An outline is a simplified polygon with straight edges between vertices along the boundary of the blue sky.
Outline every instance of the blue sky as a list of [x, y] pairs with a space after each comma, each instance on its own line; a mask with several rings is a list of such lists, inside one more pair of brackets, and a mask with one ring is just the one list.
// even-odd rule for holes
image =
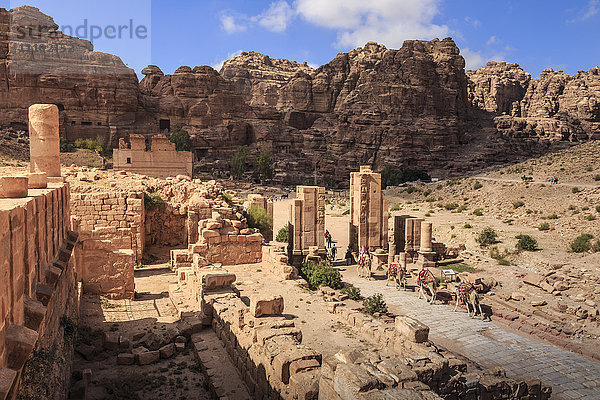
[[475, 68], [492, 59], [518, 63], [536, 78], [544, 68], [562, 69], [571, 74], [597, 66], [600, 62], [600, 0], [577, 0], [568, 2], [553, 0], [500, 1], [478, 0], [282, 0], [271, 1], [251, 0], [106, 0], [98, 3], [78, 0], [38, 0], [22, 1], [0, 0], [0, 7], [11, 8], [24, 4], [33, 5], [52, 16], [58, 25], [69, 25], [74, 29], [85, 21], [102, 29], [112, 26], [126, 25], [147, 27], [147, 34], [131, 38], [125, 34], [120, 38], [99, 37], [94, 40], [96, 50], [117, 54], [138, 73], [147, 64], [156, 64], [166, 73], [171, 73], [180, 65], [218, 65], [224, 60], [242, 51], [254, 50], [274, 57], [307, 62], [315, 66], [327, 63], [339, 52], [361, 46], [369, 40], [377, 41], [391, 48], [399, 48], [406, 39], [425, 39], [453, 37], [459, 46], [469, 68]]

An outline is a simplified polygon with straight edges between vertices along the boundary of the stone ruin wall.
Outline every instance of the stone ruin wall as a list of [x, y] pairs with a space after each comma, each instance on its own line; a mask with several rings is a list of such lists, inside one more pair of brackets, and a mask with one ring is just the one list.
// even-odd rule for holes
[[[0, 199], [0, 269], [2, 275], [0, 289], [0, 398], [14, 398], [18, 392], [27, 399], [28, 394], [47, 395], [47, 398], [62, 399], [66, 398], [70, 376], [70, 360], [72, 352], [68, 334], [64, 329], [65, 321], [78, 319], [80, 290], [77, 283], [80, 275], [79, 266], [76, 262], [80, 247], [77, 243], [77, 234], [70, 230], [71, 224], [69, 201], [69, 185], [62, 183], [51, 184], [45, 189], [30, 189], [25, 198], [13, 199]], [[51, 362], [45, 362], [45, 373], [30, 367], [40, 362], [35, 358], [41, 352], [48, 352], [56, 358]]]
[[[338, 303], [331, 304], [329, 311], [335, 315], [341, 324], [360, 337], [369, 350], [348, 349], [326, 357], [314, 349], [302, 343], [303, 331], [284, 315], [284, 300], [282, 296], [262, 297], [256, 294], [244, 302], [234, 284], [237, 276], [221, 268], [205, 268], [189, 273], [182, 287], [193, 298], [204, 324], [212, 322], [213, 328], [254, 399], [317, 399], [330, 400], [353, 399], [409, 398], [419, 400], [437, 400], [442, 398], [484, 398], [495, 399], [506, 398], [528, 400], [550, 398], [551, 389], [536, 379], [517, 381], [507, 378], [502, 370], [468, 370], [468, 365], [450, 353], [440, 351], [428, 342], [429, 328], [412, 318], [400, 316], [390, 323], [376, 319]], [[210, 362], [200, 342], [197, 351], [199, 359]], [[206, 368], [214, 368], [209, 362]]]
[[288, 245], [288, 256], [294, 265], [302, 261], [304, 257], [312, 247], [318, 255], [326, 255], [324, 233], [325, 235], [325, 188], [316, 186], [297, 186], [296, 190], [297, 192], [296, 197], [289, 206]]
[[123, 138], [119, 139], [119, 148], [113, 150], [113, 157], [114, 169], [127, 171], [160, 178], [165, 178], [171, 176], [184, 175], [192, 178], [193, 168], [193, 153], [189, 151], [176, 151], [174, 143], [170, 142], [166, 136], [162, 135], [156, 135], [151, 138], [151, 146], [150, 150], [146, 150], [145, 137], [142, 135], [133, 134], [129, 135], [130, 145], [126, 144]]
[[80, 237], [82, 244], [82, 250], [80, 254], [80, 262], [83, 266], [82, 277], [84, 284], [84, 290], [88, 292], [108, 295], [114, 298], [133, 298], [134, 290], [134, 266], [142, 260], [145, 242], [145, 216], [143, 192], [120, 192], [116, 191], [97, 193], [76, 193], [72, 195], [71, 207], [73, 215], [78, 218], [80, 225]]

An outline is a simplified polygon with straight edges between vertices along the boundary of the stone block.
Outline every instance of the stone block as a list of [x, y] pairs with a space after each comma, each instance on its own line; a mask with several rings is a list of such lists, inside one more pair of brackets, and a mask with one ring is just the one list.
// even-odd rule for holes
[[28, 173], [27, 175], [28, 181], [28, 188], [31, 189], [38, 189], [47, 188], [48, 179], [47, 178], [47, 174], [44, 172], [36, 172], [32, 173]]
[[251, 300], [252, 313], [254, 317], [258, 317], [270, 315], [282, 315], [284, 308], [284, 300], [282, 296], [271, 296], [273, 297], [261, 298], [255, 298]]
[[319, 382], [320, 374], [315, 370], [308, 370], [293, 374], [291, 375], [289, 383], [289, 391], [293, 399], [302, 400], [317, 400], [319, 395]]
[[27, 197], [28, 193], [28, 178], [24, 176], [2, 176], [0, 179], [0, 198], [22, 198]]
[[131, 353], [121, 353], [117, 355], [117, 364], [120, 365], [131, 365], [135, 364], [135, 355]]
[[93, 360], [96, 353], [96, 348], [93, 346], [88, 345], [84, 344], [82, 344], [76, 347], [75, 346], [75, 351], [82, 356], [85, 360], [89, 361]]
[[160, 354], [160, 358], [167, 359], [171, 357], [175, 354], [176, 350], [176, 345], [175, 343], [171, 343], [164, 346], [159, 349]]
[[38, 338], [38, 333], [35, 331], [25, 326], [17, 325], [9, 325], [5, 333], [6, 357], [6, 364], [8, 368], [19, 370], [24, 364], [27, 358], [33, 349]]
[[383, 387], [382, 383], [374, 376], [370, 374], [363, 368], [356, 364], [339, 364], [336, 369], [333, 382], [334, 382], [334, 388], [338, 395], [343, 399], [354, 399], [358, 398], [359, 394], [376, 389], [382, 389]]
[[0, 399], [4, 399], [8, 398], [8, 394], [13, 386], [17, 376], [17, 371], [7, 368], [0, 368]]
[[297, 360], [290, 363], [289, 368], [290, 376], [298, 373], [303, 371], [315, 369], [320, 367], [320, 363], [315, 359], [303, 359], [301, 360]]
[[185, 350], [186, 344], [187, 343], [175, 343], [175, 347], [177, 352], [183, 352]]
[[144, 352], [137, 354], [137, 357], [138, 365], [146, 365], [155, 363], [159, 361], [160, 359], [160, 353], [159, 349], [154, 351], [150, 351]]
[[236, 275], [229, 273], [209, 273], [202, 276], [202, 286], [204, 290], [216, 290], [221, 289], [230, 288], [236, 280]]
[[46, 283], [50, 285], [55, 286], [62, 272], [63, 271], [59, 268], [58, 268], [53, 265], [47, 265], [45, 271], [45, 275]]
[[395, 320], [395, 328], [397, 332], [408, 340], [413, 342], [418, 343], [426, 342], [428, 339], [429, 327], [412, 318], [405, 316], [398, 316]]
[[118, 333], [112, 332], [104, 332], [103, 339], [103, 348], [110, 351], [117, 350], [119, 347], [119, 337]]
[[33, 330], [37, 331], [43, 320], [45, 316], [47, 308], [40, 302], [25, 296], [24, 299], [24, 316], [25, 320], [24, 322], [25, 326]]

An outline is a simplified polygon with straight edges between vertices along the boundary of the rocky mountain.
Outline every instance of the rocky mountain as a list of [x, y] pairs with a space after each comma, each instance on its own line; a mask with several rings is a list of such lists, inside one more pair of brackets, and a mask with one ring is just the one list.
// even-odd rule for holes
[[[58, 26], [51, 17], [44, 15], [35, 7], [24, 6], [8, 11], [0, 8], [0, 102], [2, 109], [0, 116], [0, 126], [11, 126], [24, 129], [27, 123], [27, 109], [31, 104], [43, 102], [57, 104], [61, 112], [61, 129], [66, 138], [73, 140], [79, 137], [109, 137], [113, 126], [131, 126], [136, 124], [136, 114], [139, 110], [139, 87], [135, 72], [125, 66], [119, 57], [110, 54], [94, 52], [92, 44], [88, 41], [65, 35], [58, 30]], [[113, 135], [118, 133], [113, 129]]]
[[[491, 62], [478, 70], [465, 72], [463, 56], [452, 39], [426, 41], [408, 40], [397, 50], [372, 42], [336, 57], [316, 70], [304, 63], [271, 58], [256, 52], [244, 52], [224, 63], [220, 73], [207, 66], [182, 66], [169, 76], [157, 66], [149, 66], [142, 71], [144, 78], [139, 83], [133, 70], [126, 67], [119, 57], [93, 51], [92, 43], [62, 34], [52, 19], [33, 7], [24, 6], [9, 11], [0, 9], [0, 127], [26, 128], [28, 106], [39, 102], [56, 103], [61, 111], [61, 132], [69, 140], [84, 137], [98, 138], [114, 146], [119, 138], [131, 133], [153, 134], [182, 128], [191, 133], [199, 169], [208, 172], [228, 169], [229, 161], [239, 146], [246, 145], [250, 148], [250, 161], [262, 148], [273, 152], [279, 182], [285, 183], [310, 182], [316, 172], [322, 181], [332, 179], [345, 182], [350, 171], [365, 163], [377, 168], [389, 165], [417, 167], [442, 175], [482, 168], [494, 163], [513, 162], [552, 148], [552, 144], [593, 138], [600, 130], [600, 68], [570, 76], [560, 71], [545, 70], [540, 79], [533, 79], [516, 64]], [[39, 35], [23, 35], [31, 28], [40, 30]]]
[[575, 75], [571, 76], [561, 71], [543, 70], [539, 79], [533, 79], [516, 64], [500, 62], [489, 62], [486, 66], [466, 73], [469, 79], [469, 97], [472, 107], [483, 109], [498, 115], [495, 119], [498, 132], [503, 135], [515, 137], [533, 137], [554, 141], [558, 140], [577, 141], [597, 138], [600, 133], [600, 68], [596, 67], [588, 71], [580, 71]]

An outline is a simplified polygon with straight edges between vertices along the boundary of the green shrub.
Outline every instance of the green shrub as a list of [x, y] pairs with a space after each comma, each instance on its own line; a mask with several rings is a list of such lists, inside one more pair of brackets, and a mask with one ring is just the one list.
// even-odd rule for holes
[[573, 187], [571, 191], [572, 191], [573, 194], [579, 193], [581, 190], [577, 187]]
[[473, 189], [476, 190], [477, 190], [483, 187], [483, 185], [478, 181], [476, 181], [473, 185]]
[[465, 223], [463, 227], [463, 228], [467, 229], [471, 229], [472, 227], [472, 225], [468, 223]]
[[317, 264], [311, 262], [304, 264], [300, 267], [299, 273], [308, 283], [310, 289], [315, 290], [322, 286], [327, 286], [333, 289], [340, 289], [343, 287], [339, 270], [335, 269], [329, 261], [322, 261]]
[[569, 208], [567, 209], [572, 211], [577, 209], [578, 208], [574, 205], [570, 205], [567, 207]]
[[537, 242], [534, 238], [529, 235], [525, 235], [521, 234], [515, 237], [519, 240], [518, 241], [516, 245], [517, 249], [521, 251], [534, 251], [538, 250], [538, 246]]
[[256, 206], [252, 206], [247, 210], [246, 214], [248, 225], [249, 227], [258, 229], [264, 234], [272, 228], [273, 222], [272, 218], [263, 208]]
[[590, 221], [596, 220], [596, 216], [592, 214], [589, 214], [585, 216], [584, 219]]
[[101, 140], [91, 139], [77, 139], [74, 145], [76, 148], [93, 150], [101, 154], [105, 154], [106, 152], [106, 148], [104, 144], [99, 141]]
[[458, 208], [459, 207], [458, 203], [453, 202], [451, 203], [447, 203], [442, 206], [447, 210], [454, 210]]
[[363, 301], [363, 305], [362, 310], [365, 313], [372, 315], [376, 313], [380, 313], [382, 314], [387, 313], [388, 309], [386, 304], [383, 298], [383, 295], [378, 293], [374, 295], [370, 296]]
[[547, 216], [546, 215], [546, 219], [555, 220], [559, 219], [559, 217], [556, 213], [552, 213], [554, 214], [551, 214]]
[[234, 156], [230, 164], [230, 175], [237, 179], [243, 178], [242, 177], [247, 170], [247, 156], [249, 151], [248, 146], [243, 145], [238, 147]]
[[475, 208], [477, 209], [473, 210], [472, 214], [476, 216], [482, 216], [483, 214], [483, 210], [480, 208]]
[[390, 211], [397, 211], [401, 209], [400, 205], [398, 204], [394, 204], [390, 209]]
[[386, 165], [381, 172], [382, 184], [382, 189], [385, 189], [389, 186], [396, 186], [402, 183], [414, 181], [419, 180], [426, 181], [430, 181], [431, 177], [427, 173], [427, 172], [419, 169], [405, 168], [400, 168], [388, 165]]
[[600, 181], [600, 174], [598, 174], [594, 176], [594, 180], [596, 181]]
[[483, 230], [476, 239], [476, 240], [480, 245], [482, 247], [486, 247], [490, 245], [494, 244], [498, 242], [498, 236], [494, 229], [488, 227]]
[[152, 211], [156, 209], [157, 209], [164, 204], [164, 202], [160, 194], [161, 193], [144, 193], [144, 199], [145, 209], [148, 211]]
[[60, 152], [64, 153], [68, 152], [72, 152], [75, 150], [75, 146], [71, 143], [65, 138], [64, 137], [60, 137]]
[[331, 205], [331, 201], [329, 199], [325, 199], [325, 204], [327, 205]]
[[495, 259], [498, 263], [500, 265], [505, 265], [503, 266], [511, 265], [511, 262], [507, 259], [506, 258], [509, 254], [509, 253], [505, 248], [504, 253], [501, 254], [497, 246], [493, 246], [490, 250], [489, 254], [491, 258]]
[[570, 243], [570, 251], [576, 253], [581, 253], [589, 251], [591, 248], [591, 240], [593, 237], [593, 235], [585, 233], [587, 234], [581, 234]]
[[361, 299], [361, 293], [360, 289], [352, 285], [346, 285], [341, 291], [341, 293], [347, 295], [351, 300], [355, 300], [357, 301]]
[[287, 225], [286, 223], [278, 232], [275, 239], [277, 242], [288, 243], [289, 227], [288, 223]]
[[427, 190], [423, 192], [423, 194], [426, 198], [427, 197], [431, 194], [432, 191], [431, 190]]
[[177, 129], [169, 135], [169, 140], [174, 143], [177, 151], [192, 151], [193, 146], [191, 138], [188, 132], [182, 129]]
[[516, 209], [521, 207], [524, 206], [525, 203], [523, 201], [519, 200], [517, 201], [515, 201], [512, 203], [514, 208]]
[[459, 212], [461, 212], [466, 211], [467, 207], [466, 203], [461, 205], [454, 211]]
[[408, 186], [404, 191], [409, 194], [410, 194], [417, 192], [417, 194], [420, 190], [417, 188], [413, 186]]
[[546, 231], [550, 230], [550, 224], [548, 222], [544, 222], [540, 224], [538, 228], [539, 231]]
[[597, 205], [595, 208], [596, 212], [599, 212], [600, 214], [600, 205]]
[[593, 244], [591, 248], [592, 251], [595, 252], [600, 252], [600, 239], [597, 239]]

